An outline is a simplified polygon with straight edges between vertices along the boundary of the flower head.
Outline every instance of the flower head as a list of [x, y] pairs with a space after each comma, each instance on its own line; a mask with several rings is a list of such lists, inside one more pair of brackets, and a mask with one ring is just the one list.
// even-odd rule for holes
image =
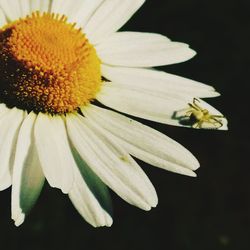
[[[116, 112], [117, 111], [137, 117], [172, 125], [199, 128], [227, 129], [227, 122], [222, 114], [200, 99], [204, 97], [214, 97], [220, 95], [210, 86], [152, 69], [152, 67], [182, 62], [192, 58], [196, 53], [186, 44], [172, 41], [160, 34], [133, 32], [117, 32], [141, 6], [145, 0], [74, 0], [31, 0], [0, 0], [0, 75], [1, 79], [0, 90], [0, 156], [1, 160], [0, 175], [0, 189], [4, 190], [12, 185], [12, 217], [16, 225], [23, 223], [25, 217], [37, 200], [46, 179], [51, 186], [60, 189], [67, 194], [78, 211], [92, 226], [110, 226], [112, 222], [110, 211], [110, 201], [107, 186], [127, 202], [145, 210], [149, 210], [157, 205], [157, 194], [152, 184], [132, 156], [159, 168], [190, 176], [197, 176], [194, 172], [199, 166], [198, 161], [188, 150], [168, 137], [134, 120]], [[101, 108], [98, 102], [105, 106]]]

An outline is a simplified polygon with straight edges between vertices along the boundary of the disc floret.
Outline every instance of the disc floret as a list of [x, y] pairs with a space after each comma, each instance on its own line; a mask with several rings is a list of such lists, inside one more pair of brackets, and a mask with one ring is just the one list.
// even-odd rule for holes
[[86, 105], [93, 99], [100, 88], [101, 82], [100, 61], [93, 46], [91, 45], [81, 29], [76, 29], [74, 24], [67, 23], [67, 19], [63, 14], [62, 16], [48, 13], [41, 14], [37, 12], [23, 19], [19, 20], [4, 27], [0, 32], [0, 58], [1, 62], [0, 69], [1, 80], [0, 91], [0, 101], [5, 103], [8, 106], [13, 106], [30, 111], [58, 114], [76, 111], [78, 107]]

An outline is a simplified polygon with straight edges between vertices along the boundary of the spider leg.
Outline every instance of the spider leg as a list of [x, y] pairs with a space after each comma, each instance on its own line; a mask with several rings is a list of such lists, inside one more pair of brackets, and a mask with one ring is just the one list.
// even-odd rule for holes
[[210, 118], [216, 122], [216, 123], [220, 125], [218, 128], [222, 127], [223, 125], [223, 123], [219, 120], [214, 117], [212, 117]]
[[188, 103], [189, 106], [194, 109], [198, 111], [202, 110], [201, 109], [200, 107], [195, 105], [195, 104]]
[[194, 105], [196, 108], [196, 110], [199, 110], [203, 111], [204, 109], [202, 107], [195, 103]]
[[198, 111], [202, 111], [204, 109], [202, 107], [197, 104], [197, 102], [200, 103], [200, 102], [197, 98], [193, 98], [193, 103], [188, 103], [189, 106], [194, 109]]
[[185, 114], [185, 116], [189, 116], [194, 112], [192, 110], [188, 110]]
[[193, 103], [196, 104], [196, 102], [199, 102], [200, 104], [200, 100], [196, 98], [193, 98]]
[[201, 128], [201, 124], [204, 122], [200, 121], [195, 123], [192, 125], [193, 126], [191, 127], [196, 129]]
[[203, 121], [202, 120], [198, 122], [198, 128], [202, 128]]
[[192, 128], [197, 128], [197, 123], [194, 123], [192, 126]]
[[212, 115], [213, 119], [214, 117], [217, 118], [226, 118], [222, 115]]

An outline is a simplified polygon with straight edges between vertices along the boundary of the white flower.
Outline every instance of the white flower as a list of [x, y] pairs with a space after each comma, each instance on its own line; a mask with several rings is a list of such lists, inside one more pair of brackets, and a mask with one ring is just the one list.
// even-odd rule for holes
[[195, 53], [187, 44], [171, 41], [163, 35], [134, 32], [117, 32], [143, 4], [143, 0], [0, 0], [0, 61], [0, 75], [1, 79], [0, 92], [0, 160], [0, 189], [4, 190], [12, 185], [12, 217], [16, 225], [23, 223], [25, 217], [36, 201], [43, 186], [45, 178], [52, 187], [61, 189], [63, 193], [68, 194], [72, 202], [84, 219], [94, 226], [111, 226], [112, 219], [109, 213], [110, 203], [107, 186], [129, 203], [145, 210], [149, 210], [157, 205], [157, 196], [153, 185], [131, 155], [157, 167], [185, 175], [196, 176], [193, 171], [199, 167], [199, 163], [189, 151], [168, 137], [140, 123], [92, 102], [96, 100], [107, 107], [134, 116], [166, 124], [202, 128], [226, 129], [226, 119], [216, 110], [198, 98], [219, 96], [212, 87], [187, 79], [152, 69], [152, 67], [183, 62], [193, 57]]

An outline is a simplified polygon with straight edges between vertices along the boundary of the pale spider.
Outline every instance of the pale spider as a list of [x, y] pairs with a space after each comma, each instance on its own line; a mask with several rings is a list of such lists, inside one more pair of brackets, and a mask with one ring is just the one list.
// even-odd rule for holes
[[221, 120], [218, 118], [224, 118], [224, 116], [222, 115], [216, 115], [210, 114], [208, 110], [201, 107], [198, 103], [200, 103], [200, 101], [198, 99], [194, 98], [193, 101], [193, 103], [189, 103], [187, 104], [191, 107], [189, 109], [184, 116], [189, 118], [189, 121], [193, 128], [203, 128], [203, 124], [206, 123], [213, 125], [214, 128], [217, 129], [223, 126], [223, 124]]

